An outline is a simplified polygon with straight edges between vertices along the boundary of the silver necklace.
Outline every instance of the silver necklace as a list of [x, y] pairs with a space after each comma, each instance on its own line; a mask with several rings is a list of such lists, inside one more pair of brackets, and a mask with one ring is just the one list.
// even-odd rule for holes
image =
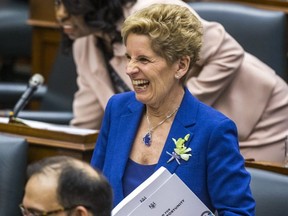
[[148, 125], [148, 132], [143, 136], [142, 140], [145, 145], [149, 147], [151, 145], [152, 139], [152, 132], [156, 129], [166, 121], [170, 118], [178, 111], [179, 107], [177, 107], [173, 112], [168, 115], [161, 121], [155, 126], [151, 128], [150, 119], [149, 121], [148, 111], [146, 111], [146, 118]]

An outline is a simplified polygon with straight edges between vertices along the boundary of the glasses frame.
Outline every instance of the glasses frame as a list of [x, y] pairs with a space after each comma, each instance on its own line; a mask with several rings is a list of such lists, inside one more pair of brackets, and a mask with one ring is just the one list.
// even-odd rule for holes
[[56, 6], [60, 6], [62, 4], [62, 0], [54, 0], [54, 5]]
[[47, 216], [52, 214], [56, 214], [62, 212], [71, 210], [75, 208], [76, 208], [76, 206], [61, 208], [59, 208], [59, 209], [46, 212], [45, 211], [37, 213], [30, 212], [30, 210], [26, 208], [25, 208], [23, 204], [20, 204], [19, 207], [23, 216]]

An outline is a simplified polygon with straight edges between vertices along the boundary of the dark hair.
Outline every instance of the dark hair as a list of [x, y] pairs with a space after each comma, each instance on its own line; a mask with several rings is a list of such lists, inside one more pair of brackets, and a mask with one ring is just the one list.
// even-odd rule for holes
[[[41, 174], [47, 175], [53, 172], [58, 176], [57, 197], [59, 203], [64, 207], [75, 207], [80, 205], [86, 207], [93, 215], [106, 216], [110, 216], [112, 208], [112, 190], [110, 185], [105, 178], [105, 177], [91, 167], [91, 170], [94, 170], [96, 175], [92, 174], [81, 166], [77, 165], [77, 159], [72, 158], [65, 156], [56, 156], [43, 159], [35, 163], [28, 166], [27, 175], [29, 179], [32, 175]], [[84, 162], [82, 163], [86, 166], [90, 166], [88, 163]]]
[[[112, 43], [117, 41], [118, 42], [122, 41], [120, 32], [116, 29], [116, 23], [122, 19], [124, 19], [123, 10], [123, 6], [130, 4], [136, 3], [136, 0], [62, 0], [63, 3], [69, 14], [76, 15], [82, 15], [87, 25], [97, 29], [110, 35], [112, 40]], [[64, 49], [70, 48], [73, 42], [73, 41], [63, 34], [63, 41], [62, 39]]]

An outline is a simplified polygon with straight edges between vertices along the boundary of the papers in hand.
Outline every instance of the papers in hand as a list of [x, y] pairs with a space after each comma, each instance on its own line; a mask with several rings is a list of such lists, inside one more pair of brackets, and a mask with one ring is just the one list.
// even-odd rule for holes
[[165, 167], [160, 167], [158, 170], [126, 197], [114, 208], [112, 212], [112, 216], [182, 216], [189, 216], [193, 215], [206, 216], [214, 216], [211, 212], [202, 202], [185, 184], [176, 174], [171, 174]]

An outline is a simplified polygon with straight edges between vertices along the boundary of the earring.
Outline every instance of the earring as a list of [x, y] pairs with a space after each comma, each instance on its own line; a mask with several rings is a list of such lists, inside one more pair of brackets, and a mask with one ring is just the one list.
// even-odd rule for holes
[[178, 79], [180, 79], [180, 76], [177, 74], [175, 74], [175, 78]]

